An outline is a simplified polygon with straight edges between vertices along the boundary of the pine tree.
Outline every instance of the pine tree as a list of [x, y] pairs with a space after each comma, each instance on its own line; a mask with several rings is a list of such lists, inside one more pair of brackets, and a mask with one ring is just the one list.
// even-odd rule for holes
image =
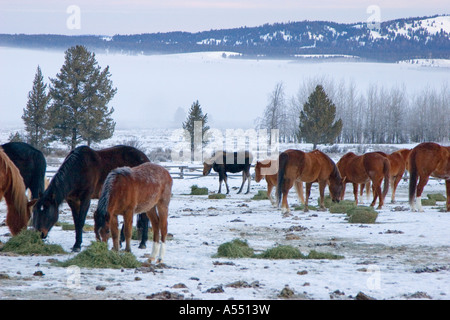
[[[182, 125], [183, 129], [187, 131], [188, 135], [187, 139], [190, 139], [191, 149], [191, 161], [195, 160], [194, 159], [194, 155], [196, 147], [199, 147], [199, 144], [203, 146], [207, 144], [208, 129], [209, 131], [210, 127], [206, 125], [207, 121], [207, 114], [203, 114], [203, 112], [199, 103], [198, 100], [192, 104], [190, 109], [186, 121]], [[201, 137], [199, 132], [195, 132], [195, 126], [195, 122], [201, 122]], [[196, 141], [200, 139], [202, 141]], [[195, 133], [198, 135], [196, 137]]]
[[313, 143], [313, 148], [317, 148], [317, 144], [326, 143], [333, 143], [340, 133], [342, 129], [342, 119], [335, 121], [336, 115], [336, 107], [333, 103], [327, 96], [321, 85], [317, 85], [313, 93], [308, 97], [308, 101], [304, 104], [303, 109], [300, 113], [300, 119], [298, 135], [299, 141], [303, 138], [306, 142]]
[[112, 85], [108, 66], [102, 71], [95, 58], [95, 54], [90, 52], [83, 46], [78, 45], [68, 49], [65, 53], [65, 62], [57, 76], [51, 80], [50, 92], [52, 100], [50, 108], [50, 121], [53, 137], [67, 144], [73, 149], [82, 141], [86, 141], [88, 145], [111, 137], [114, 131], [115, 123], [111, 117], [114, 109], [108, 109], [108, 104], [117, 91]]
[[26, 107], [23, 110], [22, 118], [25, 124], [26, 138], [27, 142], [34, 147], [40, 150], [44, 150], [48, 145], [49, 141], [47, 133], [48, 125], [48, 110], [49, 96], [47, 92], [47, 86], [44, 82], [42, 73], [40, 68], [38, 65], [36, 72], [31, 91], [28, 94], [28, 99]]

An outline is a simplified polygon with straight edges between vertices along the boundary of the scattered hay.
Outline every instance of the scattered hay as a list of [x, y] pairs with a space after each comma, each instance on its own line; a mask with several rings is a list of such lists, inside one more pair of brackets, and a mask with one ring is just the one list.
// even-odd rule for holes
[[263, 190], [258, 190], [258, 193], [252, 197], [252, 200], [267, 200], [269, 199], [267, 193], [267, 191]]
[[447, 200], [445, 196], [442, 194], [438, 193], [435, 193], [431, 194], [427, 194], [428, 199], [434, 199], [436, 201], [445, 201]]
[[196, 185], [192, 185], [191, 188], [191, 195], [208, 195], [208, 188], [204, 187], [205, 188], [200, 188]]
[[247, 241], [239, 240], [240, 239], [235, 239], [230, 242], [227, 242], [219, 246], [217, 254], [215, 257], [239, 258], [244, 258], [253, 257], [254, 255], [254, 250], [248, 245]]
[[224, 199], [226, 198], [226, 194], [216, 193], [218, 194], [210, 194], [208, 197], [208, 199]]
[[[75, 229], [75, 225], [70, 223], [62, 222], [59, 225], [61, 226], [63, 231], [74, 231]], [[94, 226], [85, 224], [87, 225], [84, 225], [83, 230], [85, 232], [93, 232], [94, 230]]]
[[345, 257], [329, 253], [320, 253], [312, 249], [308, 255], [302, 254], [299, 249], [289, 245], [281, 245], [266, 250], [260, 254], [254, 254], [254, 250], [250, 247], [249, 247], [247, 242], [239, 239], [234, 239], [233, 241], [225, 243], [219, 246], [217, 255], [213, 257], [242, 258], [248, 258], [271, 259], [343, 259]]
[[436, 205], [436, 199], [431, 199], [432, 198], [428, 199], [421, 199], [421, 202], [423, 206], [432, 206]]
[[57, 265], [63, 267], [74, 265], [87, 268], [105, 268], [112, 269], [133, 268], [137, 268], [141, 266], [141, 264], [131, 252], [119, 252], [111, 250], [108, 250], [107, 243], [95, 241], [86, 249], [81, 252], [73, 258], [62, 262], [54, 263]]
[[[324, 206], [329, 209], [332, 204], [333, 203], [331, 197], [328, 195], [327, 194], [324, 198]], [[320, 206], [320, 197], [318, 197], [317, 202], [318, 206]]]
[[60, 245], [54, 244], [47, 244], [43, 242], [38, 231], [25, 229], [15, 236], [9, 239], [4, 245], [0, 251], [7, 252], [12, 252], [21, 255], [44, 255], [67, 254]]
[[[305, 207], [304, 204], [299, 204], [301, 205], [297, 205], [294, 207], [294, 211], [304, 211]], [[308, 209], [313, 211], [317, 211], [318, 209], [318, 207], [313, 205], [308, 204]]]
[[375, 223], [376, 219], [377, 219], [378, 213], [370, 206], [357, 206], [357, 207], [350, 209], [346, 212], [349, 217], [348, 222], [351, 223], [359, 223], [368, 224]]
[[355, 208], [356, 206], [355, 202], [353, 201], [348, 200], [344, 200], [337, 203], [331, 203], [331, 206], [330, 204], [329, 209], [330, 213], [346, 213], [351, 209]]

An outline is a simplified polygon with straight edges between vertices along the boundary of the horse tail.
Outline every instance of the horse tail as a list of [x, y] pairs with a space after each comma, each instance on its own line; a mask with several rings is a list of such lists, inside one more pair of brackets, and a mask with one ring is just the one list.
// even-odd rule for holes
[[383, 168], [384, 178], [384, 184], [382, 193], [383, 199], [385, 198], [388, 192], [390, 181], [390, 163], [388, 158], [384, 158]]
[[289, 155], [284, 152], [282, 152], [279, 156], [278, 178], [277, 181], [276, 193], [277, 207], [279, 207], [281, 203], [282, 191], [282, 186], [284, 182], [284, 176], [287, 163], [289, 157], [287, 156]]
[[417, 182], [418, 179], [417, 172], [416, 158], [416, 154], [415, 150], [412, 150], [409, 157], [409, 171], [410, 175], [409, 188], [409, 202], [412, 207], [413, 207], [416, 194]]
[[94, 216], [95, 224], [97, 230], [104, 227], [106, 222], [106, 218], [108, 214], [108, 209], [110, 197], [111, 190], [116, 177], [114, 170], [109, 173], [102, 187], [100, 198], [99, 197], [96, 213]]

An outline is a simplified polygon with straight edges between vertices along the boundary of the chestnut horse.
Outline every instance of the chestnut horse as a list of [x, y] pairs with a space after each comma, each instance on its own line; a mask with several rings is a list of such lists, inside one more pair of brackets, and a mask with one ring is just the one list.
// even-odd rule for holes
[[10, 230], [12, 235], [17, 235], [20, 231], [26, 227], [31, 216], [31, 209], [36, 200], [28, 202], [25, 191], [26, 191], [24, 182], [19, 170], [4, 151], [2, 147], [0, 147], [0, 200], [4, 195], [7, 206], [7, 210], [6, 223]]
[[395, 203], [395, 195], [397, 187], [400, 181], [401, 180], [406, 169], [406, 165], [410, 150], [411, 149], [402, 149], [394, 152], [390, 154], [386, 154], [382, 152], [377, 152], [380, 154], [388, 158], [390, 165], [390, 185], [392, 192], [391, 203]]
[[[419, 211], [423, 211], [421, 203], [421, 196], [424, 188], [427, 183], [430, 176], [445, 180], [446, 186], [446, 193], [447, 197], [446, 206], [447, 211], [450, 211], [450, 147], [445, 147], [436, 143], [426, 142], [418, 145], [412, 149], [409, 158], [409, 170], [410, 174], [409, 195], [409, 202], [412, 210], [416, 211], [416, 206]], [[416, 205], [414, 203], [415, 197], [416, 199]]]
[[[278, 178], [278, 159], [274, 160], [266, 159], [268, 160], [257, 161], [255, 167], [255, 182], [259, 183], [263, 179], [265, 179], [267, 183], [267, 195], [272, 205], [276, 206], [276, 201], [272, 197], [272, 191], [275, 186], [276, 189]], [[296, 191], [299, 197], [299, 200], [303, 205], [305, 201], [303, 194], [303, 183], [301, 182], [298, 184], [294, 184], [295, 188], [299, 188], [301, 189]]]
[[[148, 157], [144, 153], [133, 147], [121, 145], [96, 151], [87, 146], [80, 146], [71, 151], [52, 179], [48, 187], [33, 208], [33, 225], [35, 229], [41, 232], [41, 236], [45, 238], [50, 230], [58, 220], [59, 214], [59, 206], [65, 199], [71, 209], [75, 227], [75, 243], [72, 250], [76, 252], [81, 251], [82, 236], [83, 228], [88, 210], [92, 199], [99, 199], [101, 188], [109, 172], [114, 169], [119, 167], [128, 166], [133, 167], [149, 161]], [[143, 235], [140, 247], [144, 248], [147, 234], [147, 230], [143, 230]], [[147, 219], [144, 213], [141, 217]]]
[[[141, 212], [145, 212], [151, 221], [153, 233], [153, 244], [151, 256], [149, 260], [154, 260], [159, 253], [159, 261], [162, 261], [165, 253], [165, 243], [167, 231], [168, 208], [171, 196], [172, 184], [172, 179], [168, 171], [160, 165], [154, 164], [148, 162], [132, 168], [126, 167], [114, 169], [108, 175], [103, 186], [97, 209], [94, 214], [95, 226], [94, 228], [97, 239], [106, 242], [108, 241], [110, 230], [113, 241], [113, 250], [119, 251], [119, 240], [118, 221], [117, 216], [122, 215], [124, 219], [124, 232], [126, 244], [125, 251], [131, 252], [130, 242], [132, 233], [132, 223], [134, 213]], [[161, 247], [159, 242], [161, 238]]]
[[252, 154], [248, 151], [228, 153], [226, 151], [222, 151], [215, 154], [215, 155], [208, 159], [204, 161], [203, 175], [205, 176], [209, 174], [212, 168], [219, 174], [219, 188], [218, 193], [222, 193], [221, 192], [222, 183], [224, 180], [228, 195], [229, 191], [229, 187], [227, 181], [227, 172], [233, 173], [242, 172], [242, 183], [240, 188], [237, 194], [241, 193], [243, 187], [246, 180], [248, 180], [248, 185], [246, 193], [247, 195], [249, 193], [251, 180], [250, 169], [253, 158]]
[[277, 202], [281, 207], [283, 213], [290, 211], [287, 200], [288, 193], [291, 187], [295, 184], [299, 199], [303, 196], [298, 192], [302, 190], [301, 183], [306, 182], [305, 207], [304, 211], [308, 212], [308, 201], [310, 194], [312, 183], [319, 182], [320, 202], [320, 208], [325, 210], [324, 201], [324, 191], [327, 184], [329, 185], [330, 194], [334, 202], [339, 201], [343, 186], [343, 181], [338, 169], [332, 159], [322, 152], [317, 150], [307, 153], [300, 150], [289, 149], [279, 154], [279, 167], [277, 187]]
[[[372, 186], [374, 197], [371, 206], [374, 206], [378, 197], [379, 197], [379, 204], [378, 209], [381, 209], [384, 203], [384, 199], [389, 189], [390, 163], [386, 157], [376, 152], [371, 152], [358, 156], [352, 152], [349, 152], [342, 157], [337, 163], [339, 170], [345, 181], [344, 187], [342, 193], [341, 199], [343, 199], [345, 192], [345, 185], [348, 181], [353, 184], [353, 191], [356, 205], [358, 202], [358, 184], [365, 184], [368, 182], [372, 182]], [[384, 178], [384, 182], [383, 193], [381, 190], [381, 185]]]

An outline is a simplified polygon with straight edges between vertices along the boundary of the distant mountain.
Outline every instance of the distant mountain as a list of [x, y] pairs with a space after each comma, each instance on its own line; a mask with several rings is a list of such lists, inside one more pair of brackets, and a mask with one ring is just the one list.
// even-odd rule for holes
[[243, 27], [231, 29], [213, 30], [195, 33], [175, 32], [127, 35], [116, 35], [112, 37], [98, 36], [84, 36], [0, 34], [0, 46], [26, 47], [30, 48], [65, 49], [76, 44], [83, 44], [91, 49], [134, 54], [176, 53], [206, 51], [229, 51], [238, 53], [243, 57], [296, 58], [316, 56], [329, 57], [339, 56], [360, 58], [381, 61], [395, 61], [409, 59], [432, 58], [441, 58], [450, 59], [450, 15], [439, 15], [435, 16], [399, 19], [383, 22], [378, 25], [363, 23], [346, 24], [324, 21], [308, 21], [268, 24], [256, 27]]

